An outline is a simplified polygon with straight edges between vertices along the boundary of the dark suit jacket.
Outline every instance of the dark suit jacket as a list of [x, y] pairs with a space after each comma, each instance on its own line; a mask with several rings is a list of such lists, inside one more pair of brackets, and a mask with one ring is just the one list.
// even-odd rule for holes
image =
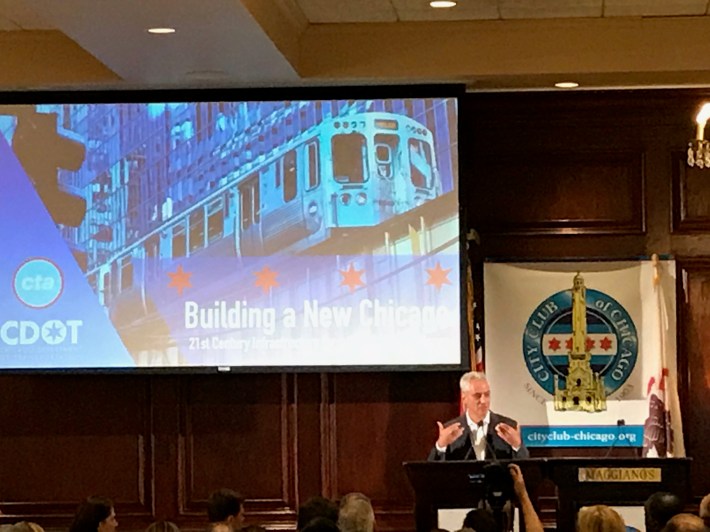
[[[459, 422], [464, 430], [460, 437], [448, 446], [445, 453], [438, 452], [435, 445], [431, 451], [427, 460], [432, 461], [469, 460], [477, 459], [472, 443], [472, 435], [465, 414], [447, 422], [446, 426]], [[486, 459], [491, 459], [491, 448], [497, 459], [529, 458], [529, 453], [523, 443], [516, 453], [495, 431], [495, 426], [499, 423], [503, 422], [513, 427], [517, 427], [517, 422], [509, 418], [490, 412], [490, 420], [487, 433], [488, 444], [486, 454]]]

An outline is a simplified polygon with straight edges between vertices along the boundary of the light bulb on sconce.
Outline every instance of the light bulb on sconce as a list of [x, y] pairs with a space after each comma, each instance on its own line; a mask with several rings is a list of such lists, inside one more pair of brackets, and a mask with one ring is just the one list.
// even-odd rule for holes
[[707, 122], [710, 118], [710, 103], [705, 103], [701, 108], [696, 117], [697, 128], [696, 131], [696, 138], [689, 142], [687, 153], [687, 162], [690, 167], [696, 167], [701, 169], [706, 168], [710, 168], [710, 142], [704, 139], [704, 132]]

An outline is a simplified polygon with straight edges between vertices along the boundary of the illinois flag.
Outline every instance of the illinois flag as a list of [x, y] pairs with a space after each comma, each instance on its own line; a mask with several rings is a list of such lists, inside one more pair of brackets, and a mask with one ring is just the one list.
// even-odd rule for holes
[[675, 306], [669, 307], [665, 292], [663, 279], [675, 272], [668, 272], [668, 264], [661, 263], [655, 254], [653, 258], [653, 282], [658, 324], [658, 341], [656, 357], [649, 356], [648, 362], [651, 373], [647, 383], [648, 416], [644, 424], [643, 456], [658, 457], [685, 456], [676, 372], [671, 373], [676, 358], [675, 339], [675, 328], [671, 326], [675, 312]]
[[606, 448], [633, 447], [649, 456], [682, 455], [682, 435], [676, 390], [675, 301], [675, 265], [673, 261], [641, 261], [609, 262], [484, 264], [486, 371], [491, 385], [493, 410], [514, 418], [521, 424], [524, 441], [528, 447], [602, 447]]

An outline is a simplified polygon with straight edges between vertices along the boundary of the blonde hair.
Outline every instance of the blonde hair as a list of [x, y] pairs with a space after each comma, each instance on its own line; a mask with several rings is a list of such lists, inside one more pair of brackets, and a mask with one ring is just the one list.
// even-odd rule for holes
[[707, 494], [701, 501], [699, 508], [699, 516], [702, 518], [710, 518], [710, 494]]
[[11, 526], [9, 529], [10, 532], [44, 532], [44, 529], [39, 525], [37, 523], [25, 521], [20, 521]]
[[625, 532], [625, 524], [620, 514], [608, 506], [604, 505], [595, 505], [581, 508], [578, 514], [577, 527], [578, 532]]
[[346, 495], [341, 500], [337, 525], [341, 532], [373, 532], [375, 523], [375, 515], [369, 498], [363, 494], [358, 492], [354, 492]]
[[463, 375], [460, 379], [460, 388], [462, 392], [466, 392], [469, 390], [471, 381], [476, 380], [482, 380], [487, 381], [486, 373], [475, 371], [469, 371]]

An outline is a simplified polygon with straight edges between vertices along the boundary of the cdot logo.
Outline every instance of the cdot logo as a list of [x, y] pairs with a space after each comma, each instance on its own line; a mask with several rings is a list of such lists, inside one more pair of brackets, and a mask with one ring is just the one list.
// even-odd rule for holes
[[78, 344], [79, 332], [79, 328], [83, 326], [83, 320], [68, 320], [64, 322], [60, 320], [50, 320], [42, 324], [33, 321], [25, 320], [20, 321], [14, 320], [10, 320], [0, 325], [0, 342], [9, 345], [33, 345], [41, 341], [45, 344], [52, 346], [67, 343], [74, 345]]
[[44, 258], [33, 258], [23, 263], [15, 273], [13, 282], [15, 294], [19, 301], [29, 307], [38, 309], [48, 307], [57, 301], [63, 290], [63, 278], [60, 270], [54, 263]]

